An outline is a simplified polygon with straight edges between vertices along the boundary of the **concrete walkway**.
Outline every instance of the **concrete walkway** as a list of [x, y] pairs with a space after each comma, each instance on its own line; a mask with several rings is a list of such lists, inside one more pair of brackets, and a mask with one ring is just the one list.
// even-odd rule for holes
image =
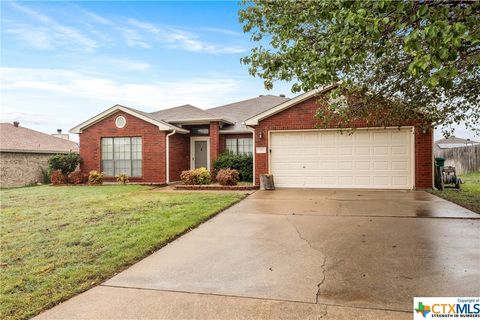
[[122, 318], [153, 319], [214, 319], [353, 319], [412, 319], [413, 296], [479, 296], [480, 290], [475, 284], [480, 282], [480, 215], [422, 191], [384, 191], [280, 189], [273, 192], [256, 192], [241, 202], [101, 285], [86, 292], [40, 315], [37, 319], [118, 319]]

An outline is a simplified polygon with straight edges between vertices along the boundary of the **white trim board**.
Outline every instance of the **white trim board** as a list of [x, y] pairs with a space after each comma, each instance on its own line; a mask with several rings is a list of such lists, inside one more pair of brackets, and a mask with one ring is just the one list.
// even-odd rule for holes
[[265, 111], [250, 118], [245, 120], [244, 124], [248, 126], [253, 126], [258, 125], [259, 121], [274, 115], [282, 111], [298, 104], [314, 96], [332, 89], [338, 86], [336, 82], [335, 84], [330, 85], [309, 91], [276, 106]]
[[85, 129], [104, 119], [117, 111], [121, 111], [145, 121], [154, 125], [158, 126], [159, 130], [164, 131], [168, 131], [175, 130], [179, 133], [188, 133], [189, 131], [170, 124], [166, 122], [160, 120], [156, 120], [152, 118], [146, 116], [129, 108], [128, 108], [118, 104], [114, 106], [95, 116], [84, 122], [69, 130], [70, 133], [74, 133], [79, 134]]
[[210, 168], [210, 137], [204, 136], [206, 137], [198, 136], [193, 136], [195, 137], [190, 137], [190, 169], [194, 169], [195, 167], [194, 157], [195, 153], [195, 146], [194, 142], [197, 141], [206, 141], [207, 143], [207, 162], [208, 170], [212, 170]]

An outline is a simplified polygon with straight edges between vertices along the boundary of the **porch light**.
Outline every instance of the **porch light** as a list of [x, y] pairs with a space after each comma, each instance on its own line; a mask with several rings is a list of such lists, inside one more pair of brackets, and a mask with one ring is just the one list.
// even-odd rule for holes
[[258, 136], [259, 139], [262, 139], [263, 137], [263, 131], [259, 131]]

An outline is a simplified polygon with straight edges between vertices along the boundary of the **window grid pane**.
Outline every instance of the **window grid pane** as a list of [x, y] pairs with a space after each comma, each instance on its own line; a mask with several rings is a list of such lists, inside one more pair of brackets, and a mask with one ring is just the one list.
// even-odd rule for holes
[[253, 151], [253, 142], [251, 138], [239, 138], [238, 141], [238, 146], [237, 150], [238, 154], [243, 154], [252, 155]]
[[102, 138], [101, 140], [102, 170], [106, 176], [113, 176], [121, 174], [126, 174], [131, 177], [137, 177], [142, 176], [142, 137], [119, 137], [117, 138]]
[[234, 153], [232, 154], [237, 154], [237, 139], [226, 139], [226, 148], [228, 151]]

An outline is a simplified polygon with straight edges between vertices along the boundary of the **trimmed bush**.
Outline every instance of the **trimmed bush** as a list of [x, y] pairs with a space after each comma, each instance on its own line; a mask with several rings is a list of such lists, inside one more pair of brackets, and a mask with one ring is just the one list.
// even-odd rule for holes
[[48, 160], [49, 167], [52, 171], [55, 170], [61, 170], [64, 175], [66, 176], [75, 170], [80, 163], [80, 155], [76, 153], [70, 153], [66, 154], [59, 154], [51, 156]]
[[78, 170], [69, 174], [67, 178], [68, 183], [75, 184], [75, 185], [80, 184], [82, 184], [86, 182], [87, 178], [80, 170]]
[[214, 172], [219, 172], [220, 169], [234, 169], [238, 171], [240, 181], [245, 181], [249, 182], [253, 180], [253, 156], [249, 155], [235, 154], [228, 152], [222, 154], [213, 162]]
[[116, 180], [117, 182], [125, 185], [125, 184], [129, 182], [128, 175], [126, 174], [120, 174], [116, 176]]
[[103, 172], [99, 172], [95, 170], [91, 170], [89, 174], [88, 181], [89, 185], [99, 185], [103, 184], [103, 176], [104, 178]]
[[237, 170], [233, 169], [220, 169], [217, 174], [216, 177], [217, 182], [222, 185], [229, 186], [233, 186], [238, 184], [239, 178], [239, 173]]
[[42, 184], [50, 184], [51, 182], [50, 175], [51, 177], [51, 171], [48, 167], [46, 168], [40, 167], [42, 179]]
[[50, 180], [53, 185], [58, 185], [65, 184], [67, 181], [66, 177], [62, 172], [61, 170], [53, 170], [52, 172], [51, 170]]
[[210, 173], [207, 169], [202, 167], [203, 168], [192, 169], [194, 170], [183, 171], [180, 176], [181, 181], [185, 184], [188, 185], [203, 185], [210, 184], [212, 179]]

